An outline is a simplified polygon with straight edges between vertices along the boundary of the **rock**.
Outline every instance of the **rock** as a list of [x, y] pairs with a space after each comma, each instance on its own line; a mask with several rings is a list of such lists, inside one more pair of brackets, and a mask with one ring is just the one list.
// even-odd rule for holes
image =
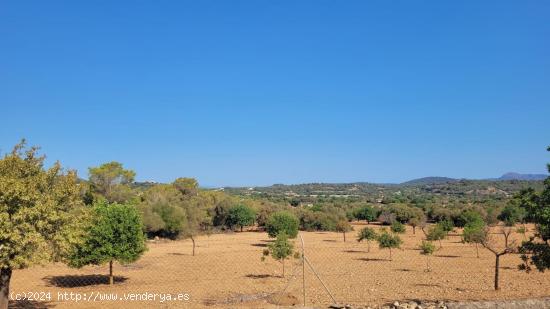
[[393, 304], [394, 307], [399, 307], [399, 305], [400, 305], [398, 301], [395, 301]]

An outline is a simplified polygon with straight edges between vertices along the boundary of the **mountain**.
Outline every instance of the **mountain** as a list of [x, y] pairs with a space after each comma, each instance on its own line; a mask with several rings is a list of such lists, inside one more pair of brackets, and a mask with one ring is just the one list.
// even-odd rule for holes
[[498, 178], [496, 179], [499, 180], [542, 180], [546, 179], [549, 175], [539, 174], [523, 174], [512, 172], [510, 172], [505, 174]]
[[422, 178], [415, 179], [405, 182], [401, 183], [401, 185], [410, 186], [422, 185], [443, 183], [454, 182], [458, 181], [458, 179], [451, 178], [445, 177], [424, 177]]

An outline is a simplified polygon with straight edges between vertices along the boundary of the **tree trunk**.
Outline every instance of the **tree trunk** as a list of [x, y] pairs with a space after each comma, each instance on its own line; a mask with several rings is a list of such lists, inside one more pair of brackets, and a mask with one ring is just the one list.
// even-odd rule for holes
[[370, 254], [370, 242], [371, 241], [367, 240], [368, 246], [368, 251]]
[[192, 252], [192, 256], [195, 256], [195, 242], [194, 237], [191, 237], [193, 247]]
[[241, 224], [240, 229], [240, 231], [243, 232], [243, 226]]
[[114, 284], [113, 269], [113, 261], [112, 259], [109, 263], [109, 284], [112, 285]]
[[12, 269], [10, 268], [1, 268], [0, 271], [0, 309], [6, 309], [8, 308], [9, 298], [9, 287], [12, 274]]
[[285, 264], [284, 259], [282, 259], [282, 263], [283, 273], [283, 279], [285, 276]]
[[343, 234], [344, 242], [346, 242], [346, 233], [344, 232]]
[[499, 263], [500, 255], [497, 254], [496, 256], [495, 265], [495, 273], [494, 286], [495, 290], [499, 290]]
[[476, 250], [477, 258], [479, 258], [479, 254], [478, 243], [475, 243]]
[[415, 232], [416, 226], [412, 226], [413, 228], [413, 235], [415, 235]]
[[439, 239], [440, 249], [442, 248], [442, 243], [441, 239]]
[[426, 258], [427, 272], [430, 272], [429, 259], [429, 255], [426, 254]]

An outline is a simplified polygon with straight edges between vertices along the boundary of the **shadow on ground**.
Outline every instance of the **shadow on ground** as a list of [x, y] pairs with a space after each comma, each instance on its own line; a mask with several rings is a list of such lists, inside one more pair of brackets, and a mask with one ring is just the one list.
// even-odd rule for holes
[[[65, 288], [80, 287], [95, 285], [109, 285], [109, 276], [105, 275], [66, 275], [64, 276], [53, 276], [42, 278], [51, 286], [61, 287]], [[114, 284], [125, 282], [128, 278], [120, 276], [114, 276]]]
[[38, 301], [22, 300], [17, 301], [13, 300], [9, 300], [8, 308], [13, 309], [40, 309], [51, 308], [54, 306], [53, 305], [47, 302]]
[[388, 259], [372, 258], [360, 258], [356, 260], [367, 261], [391, 261]]

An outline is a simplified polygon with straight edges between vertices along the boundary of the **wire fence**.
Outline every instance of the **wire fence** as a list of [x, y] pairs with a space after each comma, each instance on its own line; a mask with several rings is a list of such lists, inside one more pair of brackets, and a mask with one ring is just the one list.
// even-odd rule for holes
[[[109, 265], [89, 266], [75, 270], [62, 264], [51, 264], [15, 271], [12, 280], [10, 306], [14, 308], [251, 308], [273, 308], [298, 305], [324, 308], [335, 303], [363, 306], [390, 303], [396, 300], [417, 300], [518, 298], [548, 296], [550, 273], [537, 273], [527, 274], [516, 269], [521, 259], [515, 254], [504, 255], [501, 261], [501, 291], [493, 292], [494, 268], [494, 255], [487, 250], [481, 250], [479, 259], [474, 246], [462, 243], [459, 231], [442, 241], [442, 247], [429, 257], [420, 254], [418, 244], [425, 238], [422, 233], [413, 234], [411, 229], [401, 236], [403, 242], [401, 249], [393, 250], [391, 260], [388, 249], [381, 249], [373, 242], [369, 251], [367, 243], [356, 241], [357, 233], [365, 224], [356, 224], [354, 230], [348, 233], [345, 242], [342, 233], [328, 232], [300, 232], [299, 237], [292, 241], [297, 255], [286, 258], [284, 276], [282, 263], [269, 257], [262, 262], [262, 251], [273, 242], [264, 231], [250, 231], [200, 236], [196, 238], [196, 254], [192, 255], [191, 240], [148, 240], [148, 250], [137, 262], [127, 265], [113, 264], [114, 284], [109, 284]], [[511, 236], [521, 242], [522, 235], [515, 233]], [[431, 271], [426, 270], [426, 259], [430, 259]], [[22, 298], [21, 293], [29, 293]]]

